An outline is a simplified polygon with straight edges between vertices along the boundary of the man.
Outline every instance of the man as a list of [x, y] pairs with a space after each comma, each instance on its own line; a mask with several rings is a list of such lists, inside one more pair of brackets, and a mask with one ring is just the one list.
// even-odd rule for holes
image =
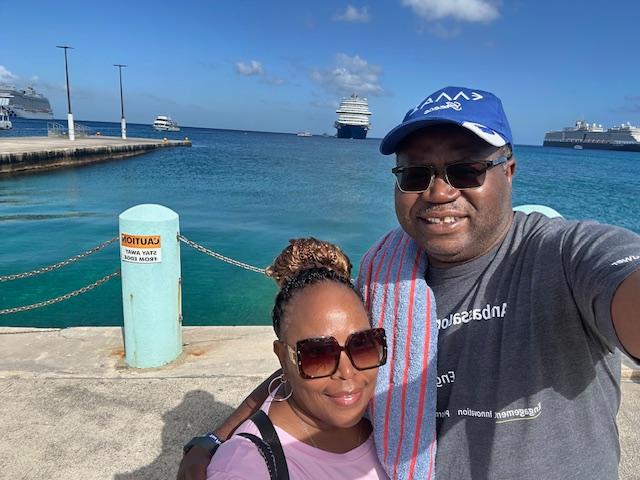
[[[640, 359], [640, 237], [624, 229], [588, 222], [574, 222], [512, 212], [511, 193], [516, 164], [512, 151], [511, 131], [499, 99], [489, 92], [449, 86], [434, 93], [407, 113], [402, 123], [382, 140], [381, 153], [397, 155], [395, 202], [400, 227], [426, 252], [428, 264], [424, 275], [435, 296], [438, 316], [437, 405], [437, 429], [436, 479], [534, 479], [547, 478], [616, 479], [620, 451], [615, 419], [620, 399], [620, 350]], [[219, 431], [226, 436], [266, 395], [257, 390]], [[183, 473], [200, 450], [195, 449], [183, 461]]]

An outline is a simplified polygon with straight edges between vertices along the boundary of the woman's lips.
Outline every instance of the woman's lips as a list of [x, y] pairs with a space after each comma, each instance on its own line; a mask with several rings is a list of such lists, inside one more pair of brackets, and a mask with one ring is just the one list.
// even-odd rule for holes
[[345, 392], [340, 392], [335, 394], [327, 395], [329, 399], [339, 407], [349, 407], [354, 405], [358, 403], [362, 396], [362, 389], [357, 391]]

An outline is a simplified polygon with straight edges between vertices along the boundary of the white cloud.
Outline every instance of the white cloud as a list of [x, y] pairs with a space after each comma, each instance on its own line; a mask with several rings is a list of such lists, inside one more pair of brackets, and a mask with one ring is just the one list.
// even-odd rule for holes
[[286, 82], [284, 79], [267, 74], [261, 62], [254, 60], [247, 62], [239, 61], [235, 63], [235, 69], [238, 74], [245, 76], [252, 76], [259, 77], [260, 82], [263, 83], [276, 86], [284, 85]]
[[450, 17], [460, 21], [475, 22], [489, 22], [499, 17], [499, 13], [495, 3], [485, 0], [402, 0], [402, 4], [411, 8], [416, 14], [429, 20], [438, 20]]
[[349, 94], [354, 93], [381, 96], [386, 94], [383, 88], [380, 84], [379, 78], [382, 73], [382, 67], [375, 65], [371, 65], [367, 61], [356, 55], [351, 57], [343, 53], [338, 53], [335, 58], [334, 65], [328, 68], [322, 69], [317, 68], [312, 71], [311, 76], [312, 80], [326, 89], [332, 92], [342, 94]]
[[2, 65], [0, 65], [0, 82], [12, 82], [18, 79], [19, 77], [11, 72], [6, 68]]
[[336, 14], [333, 19], [337, 21], [356, 22], [366, 23], [370, 21], [370, 17], [368, 11], [368, 7], [363, 7], [359, 9], [351, 5], [348, 5], [343, 13]]
[[255, 60], [251, 60], [251, 61], [247, 63], [240, 61], [236, 62], [235, 65], [236, 72], [241, 75], [248, 76], [259, 76], [264, 73], [263, 68], [261, 63]]

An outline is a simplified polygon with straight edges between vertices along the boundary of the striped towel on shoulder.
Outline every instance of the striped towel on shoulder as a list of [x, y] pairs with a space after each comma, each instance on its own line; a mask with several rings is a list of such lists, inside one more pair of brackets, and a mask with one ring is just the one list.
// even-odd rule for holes
[[433, 295], [424, 278], [427, 265], [427, 259], [424, 250], [400, 228], [390, 232], [372, 247], [364, 256], [360, 268], [357, 284], [363, 295], [373, 326], [385, 328], [388, 341], [388, 361], [378, 372], [375, 396], [370, 405], [377, 453], [391, 479], [435, 479], [434, 469], [436, 445], [435, 419], [437, 388], [436, 384], [437, 332], [435, 302]]

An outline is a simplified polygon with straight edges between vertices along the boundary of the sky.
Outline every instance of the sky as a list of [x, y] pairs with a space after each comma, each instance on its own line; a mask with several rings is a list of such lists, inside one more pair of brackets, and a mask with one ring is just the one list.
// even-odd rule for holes
[[5, 19], [0, 34], [0, 81], [23, 87], [31, 84], [49, 98], [56, 118], [67, 118], [63, 52], [56, 45], [69, 45], [69, 71], [72, 108], [76, 120], [119, 121], [120, 113], [117, 63], [128, 65], [123, 70], [125, 113], [128, 123], [151, 123], [156, 115], [167, 114], [184, 126], [283, 132], [336, 133], [333, 124], [340, 99], [354, 92], [367, 98], [372, 114], [370, 137], [382, 137], [402, 120], [405, 113], [441, 87], [452, 85], [492, 91], [502, 99], [517, 144], [541, 145], [545, 131], [571, 126], [579, 118], [608, 127], [627, 122], [640, 126], [639, 0], [401, 0], [353, 1], [222, 0], [167, 2], [159, 1], [0, 1], [0, 11]]

